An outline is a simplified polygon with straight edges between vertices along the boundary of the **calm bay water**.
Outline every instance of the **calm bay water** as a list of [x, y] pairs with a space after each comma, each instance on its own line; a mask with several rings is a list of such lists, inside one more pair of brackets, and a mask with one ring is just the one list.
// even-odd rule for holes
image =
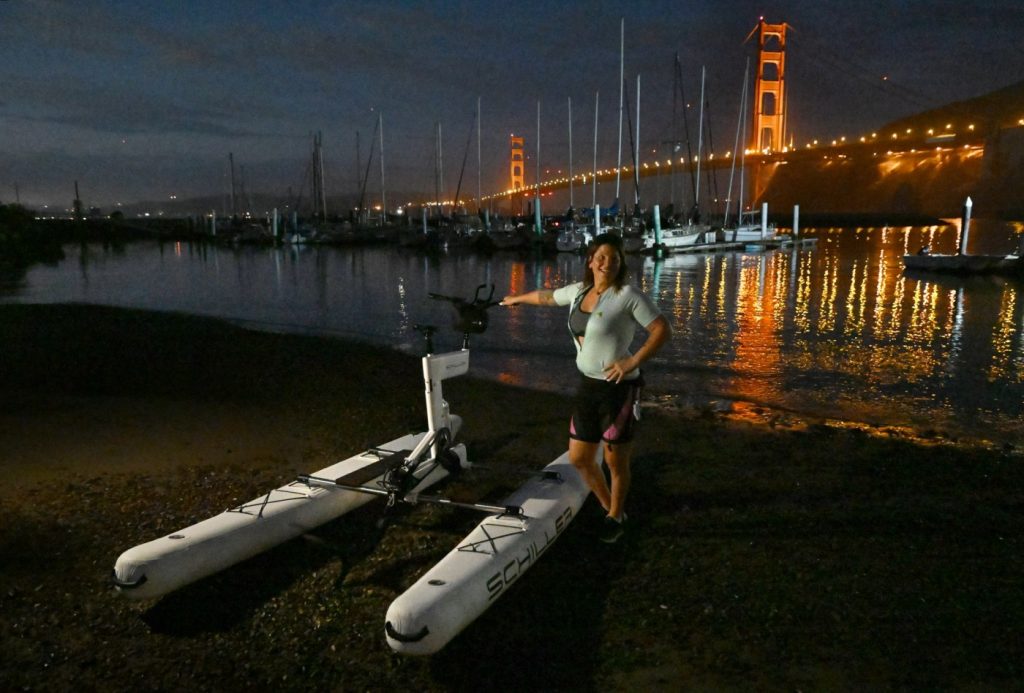
[[[934, 252], [953, 252], [958, 239], [955, 226], [806, 230], [819, 240], [814, 247], [763, 253], [734, 252], [673, 256], [661, 261], [638, 257], [629, 260], [633, 280], [653, 296], [674, 327], [674, 340], [647, 369], [650, 392], [666, 403], [766, 408], [874, 424], [943, 431], [953, 435], [1024, 445], [1024, 297], [1020, 283], [993, 278], [914, 277], [903, 274], [901, 255], [928, 244]], [[479, 283], [496, 284], [496, 297], [576, 281], [584, 271], [581, 257], [503, 253], [487, 256], [462, 251], [435, 257], [386, 246], [355, 248], [221, 248], [184, 244], [135, 243], [116, 250], [94, 245], [66, 247], [66, 259], [54, 267], [36, 266], [20, 281], [0, 287], [0, 302], [83, 302], [217, 316], [262, 329], [344, 336], [420, 353], [415, 324], [451, 325], [453, 312], [448, 305], [428, 299], [428, 291], [469, 297]], [[574, 382], [573, 355], [563, 309], [492, 308], [489, 330], [473, 342], [473, 370], [479, 375], [533, 388], [568, 392]], [[971, 252], [1009, 252], [1024, 226], [975, 220], [971, 225]], [[456, 346], [460, 338], [452, 331], [441, 329], [438, 346]]]

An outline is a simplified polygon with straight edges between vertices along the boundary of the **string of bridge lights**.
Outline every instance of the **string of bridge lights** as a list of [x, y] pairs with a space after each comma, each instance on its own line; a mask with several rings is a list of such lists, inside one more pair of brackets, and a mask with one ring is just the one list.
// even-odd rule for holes
[[[887, 141], [894, 142], [906, 141], [915, 139], [915, 128], [906, 128], [906, 130], [890, 132], [887, 138], [876, 132], [852, 140], [843, 135], [823, 145], [818, 138], [804, 144], [803, 151], [810, 150], [823, 146], [839, 147], [858, 144], [876, 144]], [[483, 200], [505, 198], [518, 194], [532, 194], [543, 188], [570, 183], [570, 177], [559, 177], [513, 189], [509, 189], [489, 195], [484, 195]], [[946, 123], [944, 128], [929, 128], [923, 131], [926, 144], [935, 144], [935, 151], [941, 151], [943, 144], [951, 143], [958, 136], [953, 123]], [[594, 179], [632, 171], [628, 165], [620, 168], [614, 167], [573, 175], [572, 182], [578, 181], [583, 184]], [[745, 156], [771, 155], [775, 153], [769, 148], [759, 150], [747, 147], [743, 152]], [[664, 166], [671, 169], [677, 163], [684, 166], [687, 162], [685, 157], [680, 156], [677, 162], [670, 158], [664, 161]], [[645, 163], [640, 166], [644, 170], [659, 169], [663, 166], [661, 160], [655, 160], [649, 164]], [[798, 152], [802, 150], [792, 144], [778, 152], [782, 154]], [[967, 143], [963, 145], [964, 149], [982, 149], [981, 145]], [[715, 154], [711, 153], [701, 160], [709, 163], [716, 159]], [[976, 129], [975, 125], [971, 123], [966, 125], [966, 132], [973, 133]], [[721, 159], [727, 160], [732, 158], [734, 152], [728, 151]], [[891, 156], [901, 153], [888, 148], [885, 154]], [[1024, 127], [1024, 116], [1015, 123], [1019, 127]], [[916, 154], [919, 149], [915, 147], [905, 151]], [[831, 154], [823, 154], [823, 158], [829, 159]], [[845, 158], [846, 154], [840, 154], [839, 158]], [[878, 156], [878, 152], [874, 152], [873, 156]], [[694, 164], [698, 158], [693, 157]], [[953, 146], [945, 149], [952, 150]]]

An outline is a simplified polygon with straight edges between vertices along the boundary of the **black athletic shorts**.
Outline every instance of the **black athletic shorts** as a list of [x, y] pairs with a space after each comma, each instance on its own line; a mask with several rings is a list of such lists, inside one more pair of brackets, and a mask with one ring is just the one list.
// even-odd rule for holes
[[624, 380], [618, 383], [581, 376], [581, 380], [576, 395], [574, 409], [570, 423], [569, 433], [571, 438], [585, 442], [596, 443], [603, 440], [609, 443], [625, 443], [632, 440], [637, 419], [635, 408], [638, 404], [643, 383], [641, 376], [633, 380]]

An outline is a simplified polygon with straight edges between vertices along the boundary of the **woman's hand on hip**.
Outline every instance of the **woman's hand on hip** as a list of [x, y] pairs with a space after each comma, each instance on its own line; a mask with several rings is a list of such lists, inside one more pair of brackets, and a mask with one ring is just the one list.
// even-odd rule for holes
[[604, 368], [605, 377], [606, 381], [610, 381], [618, 383], [629, 373], [635, 369], [636, 365], [632, 357], [626, 357], [613, 362]]

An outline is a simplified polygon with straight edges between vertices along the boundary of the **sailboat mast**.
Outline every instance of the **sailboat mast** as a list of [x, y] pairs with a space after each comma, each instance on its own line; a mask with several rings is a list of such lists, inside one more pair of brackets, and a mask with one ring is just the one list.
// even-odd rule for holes
[[239, 180], [240, 178], [239, 189], [240, 198], [244, 210], [243, 214], [247, 216], [251, 206], [247, 202], [247, 196], [245, 184], [245, 168], [243, 164], [239, 168]]
[[[233, 153], [229, 151], [230, 182], [230, 203], [231, 215], [233, 218], [236, 214], [235, 181], [235, 173], [233, 157]], [[77, 200], [77, 193], [76, 198]]]
[[593, 158], [592, 199], [592, 206], [596, 212], [597, 180], [597, 157], [598, 135], [599, 92], [595, 91], [594, 129]]
[[536, 232], [539, 236], [542, 232], [542, 226], [540, 206], [540, 191], [541, 177], [540, 173], [541, 169], [540, 160], [540, 125], [541, 103], [538, 99], [537, 104], [536, 151], [536, 175], [535, 198], [535, 207], [534, 212], [535, 216]]
[[382, 111], [379, 114], [379, 128], [380, 136], [379, 140], [380, 152], [380, 167], [381, 189], [382, 208], [381, 213], [381, 227], [386, 220], [387, 210], [386, 198], [385, 181], [384, 152], [383, 123], [382, 116]]
[[699, 209], [700, 174], [702, 153], [703, 126], [705, 83], [706, 67], [702, 67], [700, 106], [698, 141], [698, 148], [694, 200], [694, 206]]
[[635, 213], [639, 210], [640, 202], [639, 179], [640, 155], [640, 76], [638, 73], [636, 85], [636, 137], [634, 145], [634, 171], [635, 193], [634, 211]]
[[[742, 217], [744, 193], [745, 164], [746, 148], [745, 142], [741, 144], [742, 148], [740, 171], [739, 186], [738, 205], [737, 220], [738, 224], [742, 224]], [[741, 110], [741, 118], [743, 134], [746, 135], [747, 124], [746, 101]], [[745, 77], [744, 93], [748, 95], [748, 89], [746, 85], [747, 80]]]
[[620, 89], [619, 110], [618, 137], [618, 148], [616, 174], [616, 184], [615, 195], [617, 201], [620, 193], [620, 186], [622, 158], [622, 133], [624, 102], [624, 17], [620, 21], [620, 70], [619, 85]]
[[465, 170], [472, 140], [474, 122], [471, 122], [471, 126], [467, 134], [467, 138], [464, 152], [464, 156], [453, 203], [453, 213], [455, 208], [455, 207], [460, 205], [461, 197], [461, 187], [463, 182]]
[[[685, 89], [683, 83], [681, 62], [677, 61], [676, 64], [677, 81], [679, 92], [680, 103], [682, 106], [682, 116], [684, 135], [686, 143], [686, 159], [688, 166], [692, 197], [696, 206], [696, 178], [695, 174], [696, 160], [693, 154], [692, 147], [692, 142], [689, 129], [688, 106], [685, 95]], [[685, 195], [682, 202], [685, 206]]]
[[441, 182], [442, 176], [441, 126], [440, 122], [436, 122], [436, 129], [435, 154], [435, 204], [439, 217], [441, 214]]
[[736, 133], [734, 141], [733, 154], [730, 170], [730, 176], [726, 199], [725, 213], [723, 221], [723, 228], [728, 226], [730, 208], [732, 198], [733, 182], [736, 165], [736, 160], [742, 156], [739, 152], [740, 139], [744, 118], [749, 77], [749, 58], [748, 56], [745, 68], [738, 115]]
[[318, 133], [317, 143], [320, 189], [320, 199], [322, 214], [322, 218], [325, 222], [327, 218], [326, 207], [326, 196], [324, 180], [324, 170], [322, 150], [322, 131]]
[[75, 221], [81, 221], [83, 218], [83, 207], [78, 186], [78, 182], [76, 179], [75, 184], [75, 198], [73, 203], [74, 217]]
[[536, 113], [536, 166], [535, 164], [536, 171], [535, 175], [536, 185], [536, 190], [539, 197], [541, 178], [540, 147], [540, 125], [541, 103], [538, 99]]
[[573, 184], [573, 157], [572, 134], [572, 102], [571, 97], [568, 97], [568, 127], [569, 161], [569, 182], [570, 208], [574, 207]]
[[318, 174], [318, 170], [316, 154], [316, 147], [315, 132], [309, 131], [310, 145], [308, 164], [308, 170], [310, 185], [310, 208], [309, 213], [311, 218], [315, 219], [318, 213], [317, 178]]
[[675, 160], [679, 142], [677, 118], [677, 87], [679, 56], [677, 52], [674, 57], [673, 91], [672, 96], [672, 107], [671, 130], [672, 140], [670, 146], [670, 191], [670, 208], [675, 212]]
[[477, 203], [477, 209], [478, 215], [482, 207], [482, 193], [481, 162], [481, 134], [482, 130], [481, 121], [481, 97], [478, 95], [477, 104], [477, 140], [478, 144], [477, 151], [478, 186]]
[[[356, 158], [357, 190], [362, 190], [362, 179], [361, 156], [361, 148], [360, 133], [357, 129], [356, 134]], [[360, 200], [357, 204], [356, 212], [357, 218], [357, 223], [360, 222], [362, 211], [361, 207], [362, 201]]]

